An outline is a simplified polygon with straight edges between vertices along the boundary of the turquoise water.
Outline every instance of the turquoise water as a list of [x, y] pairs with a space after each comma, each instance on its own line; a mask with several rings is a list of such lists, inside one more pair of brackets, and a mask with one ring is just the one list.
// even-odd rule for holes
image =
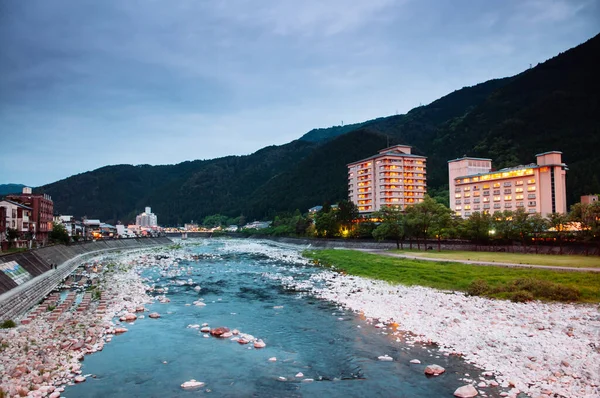
[[[269, 275], [280, 274], [303, 278], [318, 270], [297, 260], [297, 251], [262, 244], [212, 239], [186, 249], [200, 255], [199, 260], [180, 263], [187, 268], [178, 275], [168, 276], [157, 267], [145, 269], [142, 276], [158, 280], [155, 285], [169, 288], [170, 304], [156, 303], [146, 307], [161, 314], [161, 319], [140, 319], [130, 326], [127, 333], [117, 336], [99, 353], [85, 357], [82, 370], [84, 374], [94, 374], [86, 382], [67, 388], [63, 395], [67, 397], [184, 397], [201, 395], [229, 397], [451, 397], [455, 389], [465, 383], [458, 380], [466, 372], [475, 377], [477, 371], [457, 358], [440, 356], [432, 346], [408, 347], [365, 322], [356, 314], [339, 308], [335, 305], [295, 291], [287, 291]], [[226, 326], [263, 339], [268, 347], [257, 349], [224, 339], [204, 338], [198, 329], [186, 328], [190, 324], [208, 323], [211, 327]], [[431, 378], [424, 375], [423, 368], [433, 362], [446, 368], [446, 374]], [[202, 389], [182, 390], [180, 385], [191, 378], [207, 383]], [[316, 381], [307, 384], [294, 376], [299, 372]], [[184, 306], [200, 298], [204, 299], [206, 307]], [[393, 356], [394, 362], [377, 361], [377, 357], [386, 354]], [[414, 358], [421, 359], [422, 365], [408, 364]], [[195, 284], [202, 286], [200, 293], [193, 289]], [[277, 362], [268, 362], [269, 357], [277, 357]], [[181, 285], [192, 278], [194, 284]]]

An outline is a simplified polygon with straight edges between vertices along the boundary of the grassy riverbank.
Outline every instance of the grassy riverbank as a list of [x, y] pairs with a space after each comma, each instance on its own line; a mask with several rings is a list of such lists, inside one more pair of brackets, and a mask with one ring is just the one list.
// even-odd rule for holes
[[538, 265], [553, 266], [559, 266], [583, 268], [600, 268], [600, 256], [568, 255], [527, 254], [519, 253], [489, 252], [457, 251], [446, 250], [441, 252], [433, 251], [400, 250], [391, 250], [395, 253], [428, 258], [439, 258], [455, 260], [481, 261], [486, 262], [508, 263]]
[[326, 266], [332, 266], [349, 274], [387, 281], [391, 283], [425, 286], [439, 289], [464, 291], [472, 294], [518, 301], [525, 301], [533, 299], [565, 301], [600, 302], [600, 273], [572, 272], [561, 272], [539, 269], [518, 269], [488, 266], [480, 266], [456, 263], [400, 259], [350, 250], [318, 250], [316, 251], [306, 251], [304, 255]]

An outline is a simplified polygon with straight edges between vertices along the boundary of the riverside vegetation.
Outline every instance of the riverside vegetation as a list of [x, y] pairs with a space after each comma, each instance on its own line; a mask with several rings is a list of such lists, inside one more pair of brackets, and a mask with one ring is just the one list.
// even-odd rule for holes
[[407, 259], [398, 259], [350, 250], [319, 250], [317, 251], [305, 251], [304, 255], [325, 266], [333, 267], [337, 270], [353, 275], [386, 281], [395, 284], [401, 284], [409, 286], [422, 286], [445, 290], [453, 290], [467, 292], [468, 294], [517, 301], [541, 300], [546, 301], [585, 302], [600, 303], [600, 273], [570, 272], [561, 272], [539, 269], [517, 269], [443, 262], [424, 261]]

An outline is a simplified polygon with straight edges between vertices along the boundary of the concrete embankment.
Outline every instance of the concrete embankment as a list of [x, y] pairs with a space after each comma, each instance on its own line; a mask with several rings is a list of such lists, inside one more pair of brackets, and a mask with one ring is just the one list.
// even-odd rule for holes
[[[59, 245], [46, 247], [26, 252], [11, 254], [0, 257], [0, 267], [9, 264], [13, 267], [18, 266], [24, 275], [29, 274], [29, 280], [19, 284], [4, 272], [0, 272], [0, 320], [14, 319], [20, 316], [49, 293], [64, 279], [70, 274], [88, 257], [104, 252], [135, 249], [163, 245], [173, 243], [167, 236], [160, 238], [144, 238], [113, 240], [105, 240], [67, 246]], [[57, 265], [56, 269], [52, 269], [52, 264]]]

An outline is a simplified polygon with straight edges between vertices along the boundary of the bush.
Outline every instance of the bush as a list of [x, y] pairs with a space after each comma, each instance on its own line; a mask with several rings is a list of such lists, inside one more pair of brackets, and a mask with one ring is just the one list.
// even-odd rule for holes
[[577, 301], [580, 297], [581, 293], [578, 289], [552, 282], [531, 278], [522, 278], [513, 281], [511, 291], [527, 291], [532, 293], [537, 298], [541, 298], [551, 300], [567, 302], [572, 301]]
[[472, 296], [479, 296], [484, 295], [489, 292], [490, 289], [488, 284], [485, 280], [479, 279], [475, 279], [469, 286], [467, 290], [467, 293]]
[[524, 290], [519, 290], [519, 291], [512, 293], [510, 297], [512, 302], [527, 302], [532, 301], [534, 300], [534, 296], [531, 292]]
[[14, 321], [9, 319], [10, 320], [6, 320], [0, 324], [0, 328], [4, 329], [13, 328], [17, 325], [15, 323]]

